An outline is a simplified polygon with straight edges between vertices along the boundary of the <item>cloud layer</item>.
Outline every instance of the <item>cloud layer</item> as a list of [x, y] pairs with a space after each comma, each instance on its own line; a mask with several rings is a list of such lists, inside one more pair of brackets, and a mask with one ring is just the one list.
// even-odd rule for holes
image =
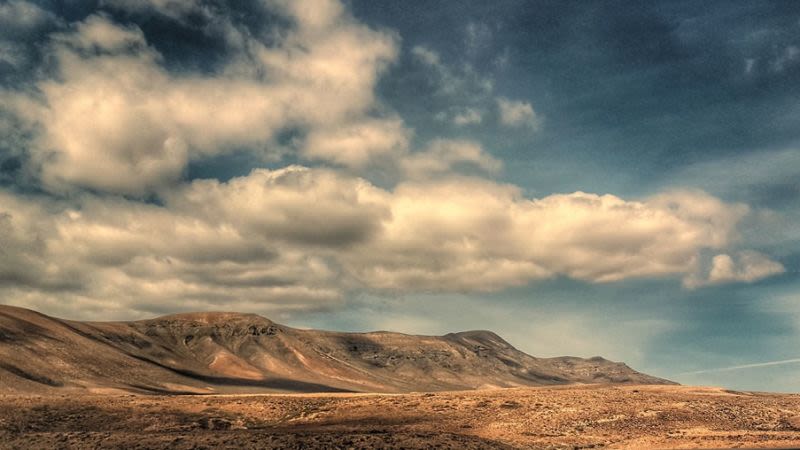
[[[0, 190], [0, 293], [11, 302], [55, 312], [68, 306], [101, 316], [211, 308], [284, 312], [333, 308], [359, 293], [489, 292], [560, 276], [589, 283], [608, 283], [637, 278], [675, 278], [689, 287], [735, 282], [753, 282], [784, 271], [783, 265], [741, 243], [737, 226], [751, 211], [746, 205], [726, 202], [700, 191], [671, 190], [646, 198], [624, 199], [614, 195], [578, 192], [530, 197], [519, 186], [495, 181], [505, 165], [475, 140], [461, 136], [419, 137], [397, 112], [382, 103], [376, 92], [380, 77], [398, 60], [403, 44], [395, 33], [362, 25], [335, 0], [269, 0], [251, 7], [273, 26], [253, 26], [240, 11], [235, 13], [213, 2], [113, 0], [106, 9], [68, 23], [21, 1], [0, 8], [0, 20], [14, 12], [27, 17], [17, 25], [28, 30], [52, 27], [39, 47], [43, 57], [32, 81], [23, 87], [8, 85], [1, 92], [0, 130], [21, 129], [10, 150], [25, 157], [25, 169], [35, 181], [37, 195], [11, 189]], [[494, 84], [469, 66], [453, 68], [431, 49], [417, 45], [408, 50], [412, 58], [426, 68], [439, 96], [457, 99], [470, 91], [482, 102], [456, 102], [442, 117], [459, 127], [486, 126], [487, 109], [496, 107], [495, 125], [537, 130], [542, 123], [531, 102], [495, 95]], [[220, 54], [199, 68], [182, 65], [155, 43], [143, 17], [190, 29], [221, 46]], [[230, 180], [188, 178], [189, 164], [236, 151], [254, 153], [263, 166]], [[20, 52], [1, 49], [0, 58], [15, 67], [34, 63], [16, 59]]]
[[[4, 255], [0, 273], [6, 295], [17, 298], [47, 292], [47, 298], [72, 298], [92, 307], [155, 310], [166, 301], [177, 301], [184, 307], [253, 307], [288, 310], [328, 308], [355, 292], [486, 292], [559, 276], [599, 283], [646, 277], [697, 277], [700, 252], [724, 250], [734, 243], [736, 224], [747, 212], [746, 206], [726, 204], [701, 192], [674, 192], [639, 201], [579, 192], [534, 199], [524, 198], [516, 187], [479, 178], [458, 176], [402, 182], [390, 190], [378, 187], [365, 179], [331, 170], [292, 166], [278, 170], [259, 169], [231, 181], [197, 180], [168, 192], [160, 206], [131, 200], [85, 195], [70, 203], [2, 194], [0, 212]], [[714, 258], [707, 282], [754, 281], [777, 272], [780, 265], [761, 255], [745, 253], [736, 266], [725, 253]]]

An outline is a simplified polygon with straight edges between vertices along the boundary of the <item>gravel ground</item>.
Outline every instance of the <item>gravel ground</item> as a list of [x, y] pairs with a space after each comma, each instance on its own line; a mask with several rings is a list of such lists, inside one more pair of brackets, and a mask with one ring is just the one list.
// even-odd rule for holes
[[720, 389], [671, 386], [582, 386], [578, 387], [533, 388], [392, 395], [340, 394], [201, 396], [83, 395], [31, 396], [0, 396], [0, 448], [30, 449], [135, 448], [174, 448], [178, 449], [221, 448], [434, 448], [449, 449], [530, 448], [717, 448], [800, 447], [800, 395], [733, 392]]

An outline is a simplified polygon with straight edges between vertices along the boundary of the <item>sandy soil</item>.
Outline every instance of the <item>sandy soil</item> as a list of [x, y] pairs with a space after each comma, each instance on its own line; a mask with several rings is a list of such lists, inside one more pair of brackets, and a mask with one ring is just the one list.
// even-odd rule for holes
[[0, 396], [0, 448], [181, 448], [441, 448], [464, 449], [501, 448], [663, 448], [800, 447], [800, 395], [729, 392], [721, 389], [672, 386], [582, 386], [404, 394], [330, 394], [198, 396], [146, 396], [122, 395]]

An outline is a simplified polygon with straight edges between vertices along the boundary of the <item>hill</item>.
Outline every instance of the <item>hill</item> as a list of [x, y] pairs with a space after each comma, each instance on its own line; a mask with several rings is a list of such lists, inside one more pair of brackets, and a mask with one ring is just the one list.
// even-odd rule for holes
[[90, 392], [209, 393], [282, 392], [410, 392], [591, 383], [666, 384], [672, 382], [637, 372], [624, 364], [597, 357], [586, 359], [572, 357], [538, 358], [523, 353], [491, 331], [472, 331], [436, 336], [419, 336], [388, 332], [352, 333], [295, 329], [252, 314], [214, 312], [170, 315], [149, 320], [125, 322], [83, 322], [57, 319], [26, 309], [0, 305], [0, 391], [8, 393], [36, 392], [43, 393], [78, 389]]

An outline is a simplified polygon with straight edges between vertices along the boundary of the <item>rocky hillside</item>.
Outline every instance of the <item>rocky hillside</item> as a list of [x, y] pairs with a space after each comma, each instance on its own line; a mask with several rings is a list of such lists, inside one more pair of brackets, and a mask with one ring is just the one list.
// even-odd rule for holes
[[665, 384], [671, 382], [637, 372], [624, 364], [598, 358], [536, 358], [519, 351], [491, 331], [472, 331], [436, 336], [418, 336], [387, 332], [349, 333], [297, 329], [278, 324], [258, 315], [230, 313], [203, 313], [181, 314], [134, 322], [80, 322], [57, 319], [30, 310], [0, 305], [0, 392], [58, 392], [67, 389], [81, 389], [96, 392], [206, 393], [261, 392], [402, 392], [471, 389], [585, 383]]

